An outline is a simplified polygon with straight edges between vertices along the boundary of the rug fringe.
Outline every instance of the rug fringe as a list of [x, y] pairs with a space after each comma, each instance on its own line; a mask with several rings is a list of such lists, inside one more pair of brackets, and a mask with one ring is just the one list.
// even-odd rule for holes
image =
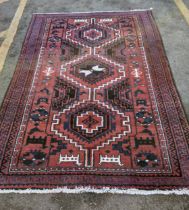
[[101, 189], [97, 189], [90, 187], [77, 187], [73, 189], [72, 189], [65, 187], [64, 188], [46, 189], [17, 189], [19, 190], [13, 189], [4, 189], [0, 190], [0, 194], [16, 193], [21, 194], [25, 194], [36, 193], [40, 194], [55, 193], [87, 193], [87, 192], [100, 194], [104, 193], [119, 194], [140, 195], [168, 195], [172, 194], [179, 195], [189, 195], [189, 189], [185, 188], [181, 189], [165, 190], [149, 190], [133, 189], [129, 189], [109, 188], [105, 187]]
[[74, 13], [72, 14], [79, 13], [90, 13], [88, 14], [93, 13], [97, 13], [104, 12], [102, 13], [107, 12], [107, 13], [110, 12], [116, 12], [114, 13], [119, 12], [135, 12], [140, 11], [138, 12], [142, 11], [146, 11], [153, 10], [153, 8], [150, 8], [146, 9], [140, 9], [126, 10], [122, 10], [108, 11], [92, 11], [88, 12], [82, 11], [84, 12], [79, 11], [75, 12], [59, 12], [55, 13], [57, 12], [53, 13], [55, 12], [49, 13], [31, 13], [34, 14], [71, 14]]

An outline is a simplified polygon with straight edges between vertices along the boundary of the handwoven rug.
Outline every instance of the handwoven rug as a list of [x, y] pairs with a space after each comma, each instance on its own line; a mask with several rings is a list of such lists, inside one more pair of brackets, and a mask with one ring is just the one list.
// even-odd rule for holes
[[52, 14], [34, 14], [31, 21], [21, 52], [15, 73], [1, 107], [0, 116], [0, 189], [25, 189], [29, 188], [38, 189], [73, 188], [94, 189], [128, 189], [132, 188], [150, 190], [160, 189], [165, 190], [185, 188], [189, 187], [189, 151], [188, 147], [189, 133], [187, 121], [175, 86], [172, 77], [159, 32], [151, 11], [111, 12]]

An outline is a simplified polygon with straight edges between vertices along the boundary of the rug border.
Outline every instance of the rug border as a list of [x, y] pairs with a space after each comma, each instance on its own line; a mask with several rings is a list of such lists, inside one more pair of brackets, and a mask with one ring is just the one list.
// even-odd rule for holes
[[[168, 72], [171, 79], [173, 83], [174, 84], [170, 84], [176, 91], [176, 93], [179, 99], [181, 107], [180, 105], [180, 107], [184, 113], [185, 118], [187, 122], [187, 127], [189, 130], [189, 117], [188, 117], [180, 94], [176, 83], [176, 78], [175, 80], [174, 76], [169, 60], [167, 55], [165, 46], [163, 40], [161, 33], [159, 29], [158, 24], [156, 20], [152, 11], [151, 10], [151, 15], [153, 20], [155, 23], [154, 25], [158, 33], [158, 38], [161, 40], [159, 40], [161, 43], [162, 48], [163, 48], [165, 60], [168, 65], [167, 72]], [[189, 140], [188, 138], [188, 142], [189, 144]]]

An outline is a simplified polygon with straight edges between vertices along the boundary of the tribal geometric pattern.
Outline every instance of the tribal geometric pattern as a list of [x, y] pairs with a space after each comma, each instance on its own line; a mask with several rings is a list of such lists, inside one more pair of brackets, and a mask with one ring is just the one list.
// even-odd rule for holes
[[150, 10], [133, 12], [60, 14], [34, 14], [25, 39], [15, 74], [1, 108], [0, 117], [1, 184], [0, 188], [45, 188], [87, 186], [92, 186], [97, 188], [106, 186], [123, 188], [162, 189], [169, 189], [189, 186], [189, 156], [188, 142], [189, 134], [187, 121], [172, 79], [159, 33]]

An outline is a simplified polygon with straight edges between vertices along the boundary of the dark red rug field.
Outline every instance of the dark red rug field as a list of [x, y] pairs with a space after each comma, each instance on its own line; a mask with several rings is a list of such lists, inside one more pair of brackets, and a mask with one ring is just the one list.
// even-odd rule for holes
[[89, 187], [101, 189], [105, 187], [125, 189], [131, 188], [144, 189], [168, 189], [187, 188], [189, 184], [189, 149], [188, 145], [189, 137], [188, 125], [172, 77], [159, 32], [150, 11], [134, 11], [132, 12], [122, 12], [63, 14], [37, 14], [33, 15], [23, 46], [16, 70], [2, 105], [0, 113], [0, 188], [5, 189], [42, 188], [46, 189], [55, 188], [64, 188]]

